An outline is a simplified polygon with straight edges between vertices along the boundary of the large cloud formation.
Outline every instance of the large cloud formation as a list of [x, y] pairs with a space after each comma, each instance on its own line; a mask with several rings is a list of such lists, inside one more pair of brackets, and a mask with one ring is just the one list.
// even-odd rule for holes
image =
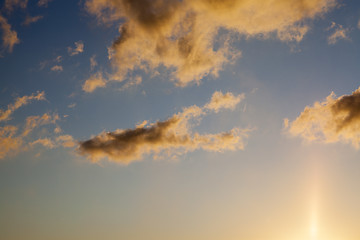
[[315, 102], [312, 107], [307, 106], [297, 119], [290, 123], [288, 119], [285, 119], [285, 126], [290, 134], [294, 136], [300, 136], [306, 140], [311, 141], [318, 141], [327, 143], [342, 142], [351, 143], [354, 147], [359, 148], [360, 146], [360, 87], [350, 95], [346, 95], [336, 98], [335, 94], [331, 93], [323, 102]]
[[222, 94], [221, 92], [215, 92], [210, 102], [201, 107], [194, 105], [183, 109], [183, 111], [175, 114], [167, 120], [149, 124], [145, 121], [134, 129], [118, 130], [111, 132], [105, 132], [86, 141], [80, 142], [79, 151], [82, 155], [86, 155], [94, 162], [99, 162], [102, 158], [106, 158], [110, 161], [126, 164], [136, 160], [141, 160], [144, 155], [152, 154], [154, 158], [159, 158], [164, 156], [173, 157], [198, 149], [220, 152], [226, 150], [235, 150], [244, 148], [244, 138], [246, 138], [250, 129], [244, 129], [234, 128], [227, 132], [223, 132], [214, 134], [201, 134], [197, 132], [193, 132], [192, 128], [195, 123], [199, 123], [202, 117], [212, 112], [222, 109], [231, 109], [243, 99], [243, 95], [236, 96], [231, 93]]
[[301, 41], [309, 28], [307, 21], [325, 13], [335, 6], [337, 0], [195, 0], [86, 0], [85, 7], [89, 13], [96, 15], [101, 22], [121, 21], [119, 28], [120, 35], [114, 42], [110, 50], [110, 57], [117, 72], [109, 80], [124, 81], [133, 70], [140, 69], [146, 71], [150, 71], [162, 66], [169, 70], [172, 76], [172, 80], [178, 85], [183, 86], [193, 82], [199, 82], [204, 76], [211, 75], [216, 77], [225, 63], [232, 62], [236, 57], [240, 56], [240, 52], [231, 48], [235, 33], [245, 37], [256, 37], [265, 38], [274, 36], [283, 41]]

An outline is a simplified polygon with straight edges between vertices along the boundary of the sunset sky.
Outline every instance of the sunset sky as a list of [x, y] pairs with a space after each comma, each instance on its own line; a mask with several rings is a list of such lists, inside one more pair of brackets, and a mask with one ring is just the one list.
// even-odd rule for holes
[[74, 1], [52, 0], [0, 0], [0, 240], [81, 240], [117, 240], [360, 240], [360, 1], [350, 0], [82, 0]]

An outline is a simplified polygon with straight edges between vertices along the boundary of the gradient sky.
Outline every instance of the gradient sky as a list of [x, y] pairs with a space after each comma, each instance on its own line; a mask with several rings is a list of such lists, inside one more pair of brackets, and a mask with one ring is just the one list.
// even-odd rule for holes
[[118, 239], [139, 240], [360, 240], [360, 83], [360, 2], [353, 0], [155, 0], [93, 0], [71, 1], [49, 0], [1, 0], [0, 9], [0, 239], [9, 240], [27, 239], [78, 240]]

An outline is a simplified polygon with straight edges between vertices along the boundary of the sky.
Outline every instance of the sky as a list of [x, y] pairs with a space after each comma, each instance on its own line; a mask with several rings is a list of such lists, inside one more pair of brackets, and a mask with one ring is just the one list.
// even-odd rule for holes
[[49, 0], [1, 0], [0, 8], [0, 239], [8, 240], [29, 239], [74, 239], [185, 240], [360, 240], [360, 86], [358, 78], [360, 74], [360, 2], [353, 0], [90, 0], [71, 1]]

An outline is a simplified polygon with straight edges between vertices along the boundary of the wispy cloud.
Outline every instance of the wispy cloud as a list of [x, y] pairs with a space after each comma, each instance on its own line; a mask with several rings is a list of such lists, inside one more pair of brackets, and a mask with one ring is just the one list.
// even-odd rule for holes
[[[292, 41], [297, 42], [301, 41], [309, 29], [307, 21], [325, 13], [337, 4], [335, 0], [291, 1], [277, 0], [263, 0], [245, 1], [241, 0], [211, 1], [204, 1], [176, 0], [168, 1], [162, 0], [158, 1], [138, 0], [131, 1], [125, 0], [86, 0], [85, 5], [87, 11], [97, 16], [99, 21], [106, 22], [122, 19], [126, 22], [120, 25], [120, 36], [114, 41], [109, 56], [115, 68], [114, 76], [108, 81], [125, 81], [134, 70], [156, 71], [159, 66], [165, 66], [171, 74], [170, 79], [180, 86], [185, 86], [191, 83], [198, 83], [206, 76], [212, 76], [216, 77], [226, 63], [233, 63], [242, 53], [232, 47], [232, 42], [238, 36], [266, 38], [275, 37], [286, 42]], [[219, 32], [219, 29], [225, 29], [226, 31]]]
[[38, 93], [28, 96], [18, 97], [14, 103], [13, 104], [9, 104], [6, 110], [4, 110], [0, 109], [0, 122], [9, 120], [14, 111], [23, 106], [28, 104], [29, 103], [33, 100], [45, 100], [45, 93], [43, 92], [38, 92]]
[[360, 146], [360, 87], [350, 95], [345, 95], [337, 98], [333, 92], [322, 102], [315, 102], [312, 107], [307, 106], [297, 119], [291, 122], [287, 119], [284, 121], [287, 132], [293, 136], [299, 136], [308, 141], [317, 141], [326, 143], [345, 142], [350, 142], [354, 147], [359, 148]]
[[96, 88], [105, 87], [106, 83], [106, 79], [103, 76], [101, 72], [97, 72], [99, 73], [94, 74], [88, 79], [85, 82], [82, 87], [83, 91], [88, 92], [93, 92]]
[[[227, 150], [231, 150], [244, 149], [244, 139], [248, 137], [248, 133], [251, 129], [241, 129], [236, 127], [226, 132], [222, 132], [214, 134], [203, 134], [193, 131], [194, 122], [199, 123], [202, 117], [212, 112], [216, 112], [221, 108], [225, 108], [232, 109], [240, 100], [243, 95], [233, 95], [229, 93], [223, 94], [216, 91], [213, 96], [211, 101], [203, 107], [199, 107], [195, 105], [185, 108], [180, 112], [174, 115], [167, 120], [149, 124], [145, 121], [141, 124], [137, 125], [135, 129], [117, 130], [113, 132], [105, 132], [87, 141], [80, 142], [79, 149], [80, 153], [87, 156], [94, 162], [99, 162], [102, 158], [106, 158], [110, 161], [127, 164], [133, 161], [140, 160], [146, 155], [151, 155], [155, 158], [160, 158], [164, 156], [173, 157], [192, 151], [199, 149], [210, 151], [221, 152]], [[214, 98], [222, 103], [227, 102], [227, 104], [218, 104], [219, 108], [207, 107], [212, 105]]]
[[8, 12], [12, 12], [14, 8], [19, 7], [25, 9], [27, 6], [28, 0], [5, 0], [4, 6], [5, 8]]
[[47, 7], [49, 2], [53, 1], [51, 0], [39, 0], [37, 4], [38, 4], [39, 7]]
[[94, 69], [98, 64], [96, 60], [96, 55], [93, 55], [90, 59], [90, 66], [91, 70], [95, 70]]
[[28, 16], [26, 16], [25, 21], [24, 20], [23, 25], [26, 25], [27, 26], [40, 20], [44, 17], [40, 15], [36, 16], [32, 16], [34, 17]]
[[3, 48], [8, 49], [9, 52], [12, 52], [13, 50], [14, 45], [20, 43], [20, 41], [17, 35], [17, 32], [11, 29], [11, 25], [6, 21], [8, 20], [1, 15], [0, 16], [0, 29], [2, 30], [2, 34]]
[[51, 67], [51, 71], [55, 71], [59, 72], [63, 71], [63, 67], [60, 65], [53, 65], [55, 66]]
[[331, 26], [327, 29], [333, 31], [331, 35], [328, 38], [328, 44], [332, 45], [337, 43], [340, 40], [350, 40], [349, 33], [350, 33], [350, 29], [349, 28], [345, 28], [341, 25], [334, 22], [332, 22]]
[[82, 41], [78, 41], [76, 42], [75, 43], [75, 48], [69, 47], [68, 48], [68, 52], [70, 56], [78, 55], [78, 54], [83, 52], [84, 50], [84, 43]]

